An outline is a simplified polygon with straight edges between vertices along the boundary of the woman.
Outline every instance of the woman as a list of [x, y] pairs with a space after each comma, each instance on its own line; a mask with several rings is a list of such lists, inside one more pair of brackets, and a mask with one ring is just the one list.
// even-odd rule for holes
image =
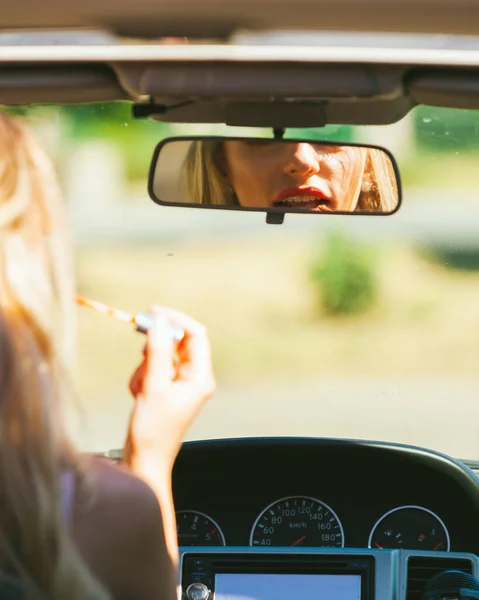
[[[100, 600], [129, 598], [173, 600], [176, 596], [178, 551], [171, 488], [171, 470], [185, 431], [214, 389], [208, 340], [204, 328], [187, 317], [169, 309], [153, 308], [154, 325], [148, 335], [144, 356], [130, 383], [136, 400], [128, 429], [126, 461], [136, 476], [126, 468], [80, 455], [68, 440], [61, 416], [61, 402], [69, 388], [60, 362], [71, 343], [71, 336], [60, 338], [56, 329], [68, 330], [72, 316], [74, 288], [61, 200], [52, 165], [32, 135], [18, 122], [0, 112], [0, 532], [0, 597], [4, 597], [7, 576], [20, 583], [28, 598]], [[175, 349], [166, 322], [173, 321], [185, 330], [185, 340]], [[175, 350], [180, 358], [174, 362]]]
[[191, 143], [184, 165], [190, 202], [205, 204], [236, 205], [261, 208], [278, 207], [291, 207], [315, 211], [369, 211], [392, 212], [398, 205], [398, 192], [393, 165], [387, 154], [378, 149], [317, 143], [298, 143], [285, 140], [260, 140], [250, 139], [220, 142], [215, 140], [199, 141]]

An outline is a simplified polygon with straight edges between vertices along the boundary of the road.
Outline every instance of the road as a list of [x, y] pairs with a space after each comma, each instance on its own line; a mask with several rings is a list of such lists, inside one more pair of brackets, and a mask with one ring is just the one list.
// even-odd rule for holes
[[[382, 380], [360, 379], [338, 380], [328, 379], [284, 385], [274, 384], [224, 386], [220, 383], [217, 391], [189, 432], [188, 439], [201, 439], [225, 437], [293, 435], [356, 438], [410, 443], [438, 450], [459, 458], [479, 458], [479, 377], [475, 379], [394, 379]], [[96, 452], [121, 447], [131, 402], [120, 386], [117, 394], [107, 403], [104, 398], [91, 400], [84, 406], [89, 414], [88, 433], [84, 428], [81, 440], [84, 447]]]
[[296, 385], [251, 387], [219, 389], [217, 398], [212, 400], [190, 432], [191, 438], [250, 435], [304, 435], [372, 439], [411, 443], [436, 449], [461, 458], [479, 458], [479, 377], [475, 380], [430, 380], [426, 379], [406, 380], [324, 380]]
[[[276, 235], [279, 226], [265, 227], [265, 213], [245, 213], [234, 211], [171, 208], [154, 204], [145, 194], [129, 201], [118, 204], [100, 201], [90, 202], [87, 210], [79, 203], [73, 203], [69, 208], [76, 241], [80, 244], [102, 243], [131, 241], [137, 243], [145, 242], [190, 240], [214, 236], [242, 235], [246, 233], [263, 232], [265, 236]], [[411, 189], [405, 191], [407, 200], [396, 214], [388, 217], [375, 217], [328, 215], [287, 215], [279, 232], [314, 232], [320, 234], [334, 226], [366, 238], [396, 239], [425, 242], [437, 241], [455, 244], [476, 244], [479, 237], [479, 206], [477, 190], [463, 190], [452, 199], [450, 191], [427, 189], [428, 198], [423, 198], [424, 191]]]

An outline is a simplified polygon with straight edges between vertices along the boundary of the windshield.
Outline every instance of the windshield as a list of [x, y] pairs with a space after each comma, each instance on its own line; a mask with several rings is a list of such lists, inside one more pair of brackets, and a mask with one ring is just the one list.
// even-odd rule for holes
[[[251, 131], [214, 126], [179, 126], [132, 118], [129, 103], [39, 108], [24, 110], [56, 162], [67, 202], [76, 246], [78, 288], [81, 293], [135, 314], [153, 303], [170, 305], [187, 312], [206, 325], [211, 336], [218, 389], [192, 427], [187, 439], [276, 435], [327, 436], [394, 441], [426, 446], [463, 458], [479, 457], [479, 414], [477, 361], [479, 357], [479, 168], [479, 112], [419, 107], [400, 123], [384, 127], [329, 127], [313, 130], [291, 130], [286, 135], [382, 144], [396, 155], [403, 181], [403, 206], [391, 217], [287, 215], [282, 226], [266, 226], [264, 214], [176, 208], [155, 205], [148, 197], [146, 179], [153, 147], [164, 137], [177, 134], [224, 133], [251, 135]], [[84, 450], [101, 451], [122, 447], [131, 401], [126, 383], [145, 340], [126, 325], [86, 309], [78, 309], [78, 358], [73, 382], [84, 414], [79, 421], [77, 406], [69, 404], [68, 413], [74, 435]]]

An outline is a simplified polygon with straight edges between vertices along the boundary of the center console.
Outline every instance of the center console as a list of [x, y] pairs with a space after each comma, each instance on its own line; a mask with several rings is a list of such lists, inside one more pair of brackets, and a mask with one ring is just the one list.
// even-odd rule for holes
[[[219, 549], [186, 547], [181, 549], [181, 561], [180, 578], [182, 600], [312, 600], [420, 600], [420, 590], [417, 583], [420, 572], [425, 584], [434, 574], [452, 569], [461, 570], [477, 577], [479, 573], [479, 560], [475, 555], [463, 553], [421, 552], [398, 550], [355, 550], [322, 548], [280, 549], [232, 547]], [[414, 586], [409, 585], [414, 578]]]

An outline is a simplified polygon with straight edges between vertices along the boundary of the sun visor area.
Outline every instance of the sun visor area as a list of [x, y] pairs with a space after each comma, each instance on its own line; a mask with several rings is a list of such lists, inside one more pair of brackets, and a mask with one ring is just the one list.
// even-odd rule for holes
[[133, 97], [149, 97], [152, 103], [149, 115], [154, 119], [170, 122], [201, 123], [223, 123], [236, 126], [277, 127], [303, 127], [330, 124], [373, 125], [389, 124], [399, 121], [413, 108], [420, 104], [460, 108], [479, 108], [479, 68], [373, 64], [339, 64], [280, 62], [249, 63], [230, 61], [199, 62], [155, 63], [118, 63], [113, 65], [123, 88]]
[[119, 84], [114, 71], [107, 66], [95, 64], [88, 65], [58, 65], [0, 66], [0, 104], [7, 105], [24, 105], [40, 103], [75, 103], [100, 102], [125, 99], [127, 95]]
[[322, 64], [290, 61], [280, 62], [245, 62], [224, 60], [226, 61], [167, 62], [153, 64], [141, 63], [118, 63], [114, 65], [122, 85], [126, 89], [133, 95], [180, 97], [198, 97], [203, 99], [219, 97], [242, 98], [251, 97], [268, 99], [276, 97], [305, 98], [349, 97], [354, 98], [394, 97], [402, 95], [403, 69], [396, 66], [368, 65]]
[[411, 108], [410, 100], [404, 96], [403, 81], [405, 67], [377, 65], [322, 64], [293, 62], [256, 62], [250, 63], [230, 61], [198, 62], [184, 62], [153, 64], [118, 63], [113, 65], [123, 86], [132, 97], [149, 97], [159, 109], [151, 114], [152, 118], [170, 122], [225, 123], [229, 125], [266, 127], [275, 126], [297, 127], [320, 126], [328, 123], [377, 124], [388, 124], [402, 118]]
[[119, 100], [150, 101], [151, 105], [145, 116], [169, 122], [200, 123], [224, 123], [235, 126], [280, 127], [304, 127], [330, 124], [377, 125], [397, 122], [418, 104], [459, 108], [479, 109], [479, 66], [433, 66], [375, 63], [341, 63], [286, 61], [195, 60], [133, 61], [129, 60], [105, 62], [96, 57], [95, 61], [57, 62], [0, 63], [0, 105], [24, 105], [38, 103], [81, 103]]
[[410, 94], [418, 104], [465, 109], [479, 109], [479, 70], [468, 69], [456, 70], [442, 70], [417, 73], [410, 77], [408, 83], [408, 88]]

